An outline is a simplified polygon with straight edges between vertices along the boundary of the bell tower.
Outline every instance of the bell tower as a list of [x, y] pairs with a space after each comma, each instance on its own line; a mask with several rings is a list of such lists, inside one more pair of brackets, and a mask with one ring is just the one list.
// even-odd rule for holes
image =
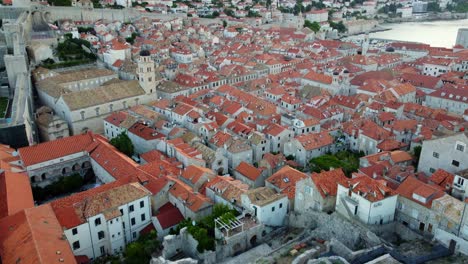
[[140, 55], [137, 67], [137, 76], [140, 85], [144, 90], [147, 95], [154, 95], [154, 98], [157, 98], [156, 93], [156, 83], [157, 85], [155, 70], [155, 66], [153, 61], [150, 56], [150, 52], [147, 50], [141, 50]]

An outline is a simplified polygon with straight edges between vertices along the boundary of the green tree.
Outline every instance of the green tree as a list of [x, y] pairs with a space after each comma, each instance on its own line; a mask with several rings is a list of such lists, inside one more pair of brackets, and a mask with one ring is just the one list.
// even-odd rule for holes
[[127, 245], [124, 253], [125, 259], [124, 263], [129, 264], [150, 263], [152, 253], [156, 251], [159, 246], [159, 242], [157, 239], [157, 232], [153, 230], [150, 233], [141, 235], [138, 240]]
[[254, 11], [250, 10], [249, 9], [247, 16], [248, 17], [261, 17], [261, 15]]
[[223, 221], [232, 221], [239, 213], [235, 210], [231, 209], [229, 206], [221, 204], [216, 204], [213, 208], [212, 214], [203, 218], [194, 225], [190, 218], [181, 221], [175, 229], [170, 231], [170, 234], [179, 234], [182, 228], [187, 227], [187, 230], [199, 244], [198, 243], [197, 250], [201, 253], [207, 250], [215, 250], [215, 241], [214, 237], [215, 219], [219, 218]]
[[305, 20], [304, 27], [306, 27], [310, 29], [316, 33], [320, 30], [321, 26], [320, 25], [317, 21], [311, 22], [309, 20]]
[[436, 2], [429, 2], [427, 7], [427, 11], [432, 12], [440, 12], [441, 10], [439, 4]]
[[345, 33], [347, 30], [346, 26], [343, 23], [343, 21], [339, 21], [338, 23], [331, 21], [329, 21], [330, 26], [334, 29], [335, 29], [340, 33]]
[[225, 20], [223, 20], [223, 27], [226, 28], [227, 26], [227, 21]]
[[65, 34], [64, 35], [65, 39], [67, 40], [71, 40], [73, 35], [71, 33], [67, 33]]
[[341, 151], [335, 154], [328, 154], [317, 157], [310, 160], [309, 165], [312, 171], [316, 172], [320, 172], [323, 170], [327, 171], [333, 168], [342, 168], [345, 174], [349, 176], [354, 172], [358, 171], [359, 165], [359, 161], [360, 153], [354, 153], [347, 151]]
[[224, 8], [224, 13], [228, 16], [235, 17], [234, 11], [232, 9], [228, 8], [226, 8], [225, 10]]
[[422, 148], [421, 146], [417, 146], [413, 148], [413, 155], [414, 157], [413, 164], [415, 167], [417, 169], [419, 162], [420, 157]]
[[130, 139], [126, 133], [124, 132], [123, 132], [116, 137], [110, 140], [110, 144], [111, 144], [115, 147], [120, 151], [126, 155], [130, 157], [134, 154], [134, 147]]

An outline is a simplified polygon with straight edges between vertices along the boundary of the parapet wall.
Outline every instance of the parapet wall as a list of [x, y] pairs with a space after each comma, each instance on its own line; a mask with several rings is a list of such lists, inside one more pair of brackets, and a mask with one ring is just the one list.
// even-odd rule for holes
[[94, 9], [89, 8], [73, 7], [45, 6], [31, 6], [30, 8], [10, 7], [1, 6], [0, 9], [0, 17], [5, 18], [17, 18], [23, 11], [36, 12], [42, 12], [45, 20], [50, 23], [62, 19], [69, 19], [81, 21], [95, 21], [101, 19], [109, 20], [113, 21], [116, 20], [124, 22], [128, 22], [143, 16], [165, 20], [167, 20], [179, 17], [185, 17], [185, 14], [170, 14], [142, 13], [134, 8], [116, 9], [102, 9], [98, 8]]

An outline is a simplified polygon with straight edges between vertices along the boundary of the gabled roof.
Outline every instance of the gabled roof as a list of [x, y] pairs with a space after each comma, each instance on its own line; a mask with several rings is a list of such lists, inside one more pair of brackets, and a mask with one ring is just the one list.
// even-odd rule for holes
[[325, 198], [328, 196], [336, 196], [337, 192], [337, 184], [345, 185], [347, 179], [348, 179], [345, 175], [342, 169], [336, 169], [328, 171], [323, 171], [320, 173], [312, 173], [311, 178], [318, 190], [322, 197]]
[[95, 141], [91, 132], [88, 133], [72, 136], [43, 143], [31, 146], [20, 148], [18, 151], [24, 166], [28, 166], [51, 160], [73, 154], [78, 153], [83, 151]]
[[285, 166], [269, 177], [266, 181], [270, 183], [279, 189], [281, 193], [286, 194], [290, 200], [295, 197], [295, 192], [296, 182], [302, 179], [309, 177], [308, 175], [290, 167], [291, 166]]
[[304, 148], [307, 151], [313, 150], [333, 144], [334, 140], [332, 136], [327, 132], [329, 131], [323, 131], [319, 133], [312, 133], [299, 135], [295, 138]]
[[392, 190], [392, 189], [388, 187], [382, 182], [371, 178], [367, 176], [363, 175], [349, 180], [345, 183], [348, 185], [339, 184], [347, 188], [351, 188], [353, 192], [371, 202], [376, 202], [397, 194]]
[[319, 73], [312, 71], [310, 71], [310, 72], [303, 76], [303, 78], [309, 80], [319, 82], [319, 83], [330, 84], [332, 83], [332, 77], [324, 74]]
[[263, 130], [263, 133], [266, 134], [274, 136], [277, 136], [287, 129], [284, 127], [275, 123], [273, 123], [268, 126], [268, 127]]
[[128, 114], [127, 112], [119, 111], [120, 112], [115, 112], [110, 115], [106, 118], [104, 120], [109, 123], [115, 126], [120, 126], [121, 123], [127, 118]]
[[[426, 184], [422, 182], [416, 178], [410, 176], [405, 179], [400, 185], [397, 189], [396, 192], [400, 195], [410, 200], [426, 207], [431, 208], [433, 200], [442, 197], [445, 193], [436, 185], [432, 185]], [[426, 199], [426, 203], [423, 202], [414, 198], [413, 194], [415, 194]]]
[[120, 206], [152, 194], [139, 183], [127, 183], [124, 181], [117, 181], [83, 192], [77, 193], [67, 197], [53, 201], [51, 204], [54, 211], [60, 223], [64, 228], [69, 229], [84, 223], [91, 217], [103, 213], [107, 221], [120, 215], [118, 208]]
[[180, 223], [184, 218], [177, 207], [168, 202], [158, 209], [158, 213], [156, 214], [156, 218], [157, 218], [162, 228], [165, 229], [172, 227]]
[[16, 173], [8, 171], [0, 171], [0, 219], [7, 216], [15, 214], [20, 211], [24, 209], [34, 207], [34, 202], [31, 189], [29, 178], [25, 173]]
[[253, 181], [256, 181], [259, 176], [261, 175], [262, 171], [261, 169], [257, 168], [246, 162], [242, 161], [237, 167], [237, 168], [234, 170], [238, 172], [242, 175]]
[[0, 219], [0, 255], [3, 263], [36, 263], [51, 264], [68, 263], [66, 264], [76, 263], [75, 258], [67, 240], [62, 238], [64, 236], [62, 228], [53, 211], [49, 203], [38, 207], [29, 208], [7, 217]]
[[445, 188], [446, 190], [448, 185], [450, 189], [452, 185], [454, 180], [454, 174], [448, 172], [442, 169], [439, 169], [435, 171], [429, 178], [431, 182], [444, 188]]
[[187, 180], [193, 184], [195, 184], [199, 181], [202, 176], [207, 176], [209, 181], [210, 178], [214, 178], [216, 174], [211, 170], [211, 169], [194, 165], [190, 165], [182, 172], [181, 177]]
[[205, 185], [205, 189], [209, 189], [219, 196], [220, 196], [226, 201], [235, 204], [240, 207], [242, 206], [241, 201], [241, 194], [247, 192], [250, 186], [246, 184], [239, 180], [235, 180], [234, 178], [227, 176], [218, 176], [212, 180]]
[[184, 201], [185, 206], [190, 210], [195, 213], [199, 211], [208, 207], [212, 206], [211, 200], [205, 196], [199, 193], [195, 192], [187, 185], [178, 180], [175, 180], [175, 184], [170, 188], [169, 193], [180, 201]]

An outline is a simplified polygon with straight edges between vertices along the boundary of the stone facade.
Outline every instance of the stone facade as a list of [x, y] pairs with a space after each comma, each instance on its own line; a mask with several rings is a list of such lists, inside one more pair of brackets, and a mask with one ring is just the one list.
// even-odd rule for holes
[[309, 177], [305, 179], [301, 180], [296, 183], [296, 189], [294, 207], [294, 211], [300, 213], [305, 213], [311, 211], [320, 211], [327, 212], [334, 211], [335, 208], [336, 198], [335, 196], [330, 196], [323, 198], [314, 183]]
[[468, 137], [466, 133], [459, 133], [454, 135], [424, 141], [422, 147], [421, 154], [418, 167], [418, 171], [423, 172], [427, 175], [429, 175], [439, 168], [451, 173], [455, 173], [468, 168]]

